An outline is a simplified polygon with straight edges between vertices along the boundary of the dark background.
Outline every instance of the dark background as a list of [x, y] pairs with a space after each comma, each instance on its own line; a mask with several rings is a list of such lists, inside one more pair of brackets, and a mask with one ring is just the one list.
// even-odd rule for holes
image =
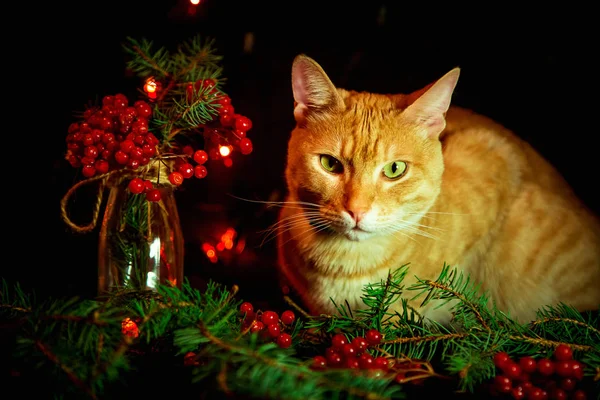
[[[35, 103], [16, 138], [27, 151], [27, 159], [17, 164], [34, 170], [18, 180], [24, 188], [10, 187], [9, 201], [23, 209], [15, 214], [8, 208], [11, 240], [18, 255], [16, 262], [4, 263], [3, 275], [45, 296], [95, 295], [98, 228], [87, 234], [75, 234], [60, 220], [59, 200], [80, 177], [64, 160], [66, 129], [86, 104], [107, 94], [130, 93], [141, 83], [125, 74], [126, 56], [121, 47], [126, 36], [154, 40], [155, 46], [171, 48], [197, 34], [214, 38], [216, 51], [223, 56], [223, 76], [228, 78], [223, 90], [229, 94], [237, 111], [254, 121], [249, 136], [254, 142], [253, 154], [235, 157], [232, 169], [214, 166], [205, 180], [187, 181], [176, 194], [186, 243], [186, 276], [199, 285], [209, 278], [241, 286], [240, 296], [260, 302], [279, 297], [273, 267], [275, 249], [271, 241], [261, 247], [262, 231], [275, 222], [276, 210], [232, 198], [229, 194], [256, 200], [279, 199], [284, 191], [283, 174], [287, 141], [294, 122], [290, 74], [293, 57], [302, 52], [320, 62], [335, 84], [350, 89], [380, 92], [409, 92], [432, 82], [457, 65], [463, 70], [452, 102], [495, 118], [532, 144], [560, 170], [583, 200], [597, 212], [600, 208], [595, 192], [598, 183], [595, 141], [597, 133], [597, 42], [594, 25], [588, 23], [593, 9], [548, 5], [532, 10], [486, 3], [486, 8], [453, 6], [444, 11], [434, 6], [416, 10], [401, 2], [242, 2], [203, 0], [192, 16], [185, 0], [157, 2], [127, 1], [82, 2], [51, 4], [44, 22], [30, 28], [35, 32], [35, 42], [26, 44], [28, 58], [17, 65], [35, 64], [35, 73], [27, 78], [35, 84], [26, 104]], [[233, 226], [247, 241], [246, 250], [238, 258], [224, 257], [216, 265], [207, 261], [199, 247], [226, 226]], [[93, 193], [83, 190], [75, 197], [70, 209], [75, 219], [84, 224], [91, 218]], [[244, 36], [251, 31], [256, 39], [251, 53], [243, 50]]]

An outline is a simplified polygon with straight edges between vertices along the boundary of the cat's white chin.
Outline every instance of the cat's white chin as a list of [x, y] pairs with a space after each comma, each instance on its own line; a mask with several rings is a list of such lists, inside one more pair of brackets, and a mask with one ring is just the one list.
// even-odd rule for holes
[[360, 241], [365, 240], [373, 236], [373, 233], [362, 230], [360, 229], [355, 228], [345, 231], [344, 235], [348, 240], [355, 241]]

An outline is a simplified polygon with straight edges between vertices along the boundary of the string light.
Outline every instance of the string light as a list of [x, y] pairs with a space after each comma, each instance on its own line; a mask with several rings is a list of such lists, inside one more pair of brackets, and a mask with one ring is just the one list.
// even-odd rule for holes
[[221, 145], [219, 148], [219, 153], [220, 153], [222, 157], [226, 157], [230, 155], [232, 150], [231, 146], [229, 146]]
[[193, 5], [197, 5], [202, 1], [200, 0], [190, 0], [190, 3]]

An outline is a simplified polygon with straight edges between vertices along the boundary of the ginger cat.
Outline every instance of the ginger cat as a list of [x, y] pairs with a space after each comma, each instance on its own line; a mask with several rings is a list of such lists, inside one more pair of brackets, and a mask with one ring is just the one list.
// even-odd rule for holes
[[[445, 263], [457, 268], [478, 282], [500, 309], [523, 323], [534, 319], [536, 310], [544, 306], [564, 302], [582, 311], [600, 307], [600, 222], [577, 198], [558, 172], [526, 143], [502, 126], [481, 115], [449, 104], [461, 70], [455, 68], [435, 82], [412, 94], [380, 94], [350, 91], [335, 87], [321, 67], [309, 57], [300, 54], [293, 62], [292, 81], [296, 126], [289, 141], [285, 175], [288, 192], [277, 222], [278, 264], [282, 277], [298, 294], [311, 313], [336, 313], [331, 297], [341, 306], [346, 299], [353, 310], [364, 306], [360, 298], [364, 285], [385, 279], [389, 271], [410, 264], [404, 284], [411, 285], [415, 278], [436, 279]], [[434, 309], [432, 302], [420, 314], [446, 324], [451, 316], [447, 308]], [[421, 297], [413, 305], [420, 305]]]

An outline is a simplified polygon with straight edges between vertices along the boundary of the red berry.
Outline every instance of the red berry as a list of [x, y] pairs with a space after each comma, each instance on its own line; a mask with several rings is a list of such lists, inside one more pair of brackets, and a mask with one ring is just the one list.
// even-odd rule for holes
[[359, 336], [352, 339], [351, 344], [356, 348], [357, 352], [357, 353], [361, 353], [368, 348], [368, 343], [364, 337]]
[[529, 356], [526, 356], [519, 359], [519, 365], [524, 373], [532, 373], [536, 371], [537, 367], [537, 366], [536, 362], [534, 358]]
[[256, 333], [260, 332], [265, 328], [265, 324], [263, 322], [259, 321], [254, 321], [250, 330], [251, 333]]
[[553, 355], [555, 360], [563, 361], [570, 360], [572, 359], [573, 353], [571, 347], [565, 344], [559, 344], [555, 349]]
[[573, 377], [578, 380], [582, 380], [584, 376], [583, 365], [578, 361], [571, 361], [571, 375], [569, 376]]
[[352, 357], [356, 357], [357, 355], [356, 349], [355, 348], [352, 344], [348, 343], [345, 343], [341, 348], [341, 350], [343, 354], [346, 358]]
[[332, 348], [328, 348], [328, 352], [327, 350], [325, 356], [327, 360], [327, 365], [330, 366], [338, 366], [342, 363], [343, 359], [343, 358], [340, 353], [336, 350]]
[[95, 168], [98, 173], [103, 174], [107, 173], [109, 169], [109, 163], [105, 160], [99, 159], [101, 160], [97, 160], [94, 165]]
[[196, 165], [194, 168], [194, 176], [199, 179], [201, 179], [207, 176], [207, 168], [203, 165]]
[[540, 388], [536, 387], [532, 387], [532, 388], [528, 393], [528, 397], [527, 395], [528, 400], [547, 400], [548, 398], [547, 392]]
[[279, 325], [277, 323], [273, 323], [267, 326], [267, 327], [269, 335], [273, 338], [277, 338], [279, 337], [281, 333], [281, 329]]
[[148, 180], [146, 180], [142, 183], [144, 183], [144, 192], [146, 192], [146, 193], [154, 188], [152, 181]]
[[183, 175], [180, 172], [174, 171], [169, 174], [168, 178], [172, 185], [178, 186], [182, 184], [184, 180], [184, 179]]
[[295, 318], [295, 316], [294, 312], [290, 310], [287, 310], [283, 312], [281, 316], [281, 321], [286, 325], [290, 325], [294, 322]]
[[146, 199], [151, 202], [157, 202], [161, 200], [161, 193], [159, 189], [153, 189], [147, 192], [146, 193]]
[[138, 194], [143, 193], [146, 187], [143, 179], [141, 178], [134, 178], [129, 182], [128, 187], [129, 191], [134, 194]]
[[525, 399], [526, 395], [525, 391], [520, 387], [513, 387], [510, 391], [511, 395], [513, 399], [518, 400]]
[[240, 140], [239, 144], [240, 152], [245, 155], [250, 154], [253, 150], [253, 146], [252, 142], [249, 138], [245, 137], [241, 139]]
[[185, 179], [189, 178], [193, 176], [194, 176], [194, 167], [192, 164], [188, 163], [182, 163], [178, 168], [178, 172], [180, 172]]
[[567, 391], [571, 391], [576, 387], [577, 383], [575, 379], [570, 377], [569, 377], [562, 379], [559, 383], [560, 388], [561, 388]]
[[311, 367], [313, 369], [320, 370], [325, 369], [327, 365], [327, 361], [325, 357], [319, 355], [314, 357], [313, 358], [313, 359]]
[[193, 159], [196, 163], [201, 165], [205, 163], [208, 159], [208, 154], [203, 150], [197, 150], [193, 155]]
[[115, 161], [120, 164], [123, 165], [127, 164], [127, 163], [129, 160], [129, 155], [123, 151], [121, 150], [119, 150], [114, 153], [114, 155]]
[[498, 392], [503, 393], [508, 393], [511, 391], [512, 385], [512, 381], [508, 376], [502, 375], [496, 375], [494, 378], [494, 387]]
[[292, 343], [292, 336], [286, 333], [281, 333], [277, 338], [277, 345], [281, 348], [288, 348], [290, 347]]
[[331, 342], [333, 348], [338, 349], [342, 349], [348, 342], [344, 334], [338, 333], [333, 336]]
[[95, 175], [96, 171], [96, 169], [93, 164], [86, 164], [88, 165], [84, 165], [82, 169], [82, 174], [87, 178], [89, 178]]
[[381, 357], [377, 357], [374, 359], [373, 368], [378, 369], [380, 369], [386, 371], [389, 369], [389, 361], [387, 358], [383, 357], [379, 356]]
[[562, 361], [556, 361], [555, 364], [555, 373], [560, 376], [563, 377], [567, 377], [572, 376], [572, 364], [570, 360], [566, 360]]
[[512, 379], [516, 379], [520, 377], [522, 373], [522, 370], [520, 366], [516, 363], [512, 361], [509, 361], [505, 366], [503, 369], [504, 374], [507, 376]]
[[266, 311], [262, 313], [261, 321], [267, 326], [271, 324], [276, 323], [279, 321], [279, 317], [277, 313], [273, 311]]
[[374, 329], [370, 329], [370, 330], [366, 332], [365, 337], [366, 340], [369, 344], [374, 346], [379, 345], [382, 339], [382, 335], [381, 334], [378, 330]]
[[249, 302], [245, 302], [240, 305], [240, 310], [239, 308], [240, 314], [245, 314], [250, 313], [254, 311], [253, 305]]
[[505, 365], [509, 362], [511, 361], [511, 359], [507, 352], [499, 352], [494, 355], [493, 360], [495, 366], [500, 369], [504, 369]]
[[570, 398], [574, 400], [586, 400], [587, 398], [587, 397], [586, 393], [582, 390], [581, 389], [574, 392], [573, 393]]
[[562, 389], [558, 388], [556, 388], [551, 391], [550, 392], [550, 398], [553, 400], [566, 400], [568, 399], [568, 395], [566, 391]]
[[353, 369], [359, 369], [360, 367], [359, 360], [355, 357], [346, 357], [345, 360], [345, 364], [346, 368]]
[[540, 374], [548, 376], [553, 374], [554, 372], [554, 362], [546, 358], [543, 359], [540, 359], [537, 364], [537, 368], [540, 373]]
[[246, 132], [252, 128], [252, 121], [248, 118], [244, 116], [238, 114], [235, 118], [234, 126], [236, 130]]
[[367, 353], [364, 353], [359, 356], [358, 361], [359, 359], [359, 365], [361, 369], [371, 369], [374, 363], [374, 357]]

